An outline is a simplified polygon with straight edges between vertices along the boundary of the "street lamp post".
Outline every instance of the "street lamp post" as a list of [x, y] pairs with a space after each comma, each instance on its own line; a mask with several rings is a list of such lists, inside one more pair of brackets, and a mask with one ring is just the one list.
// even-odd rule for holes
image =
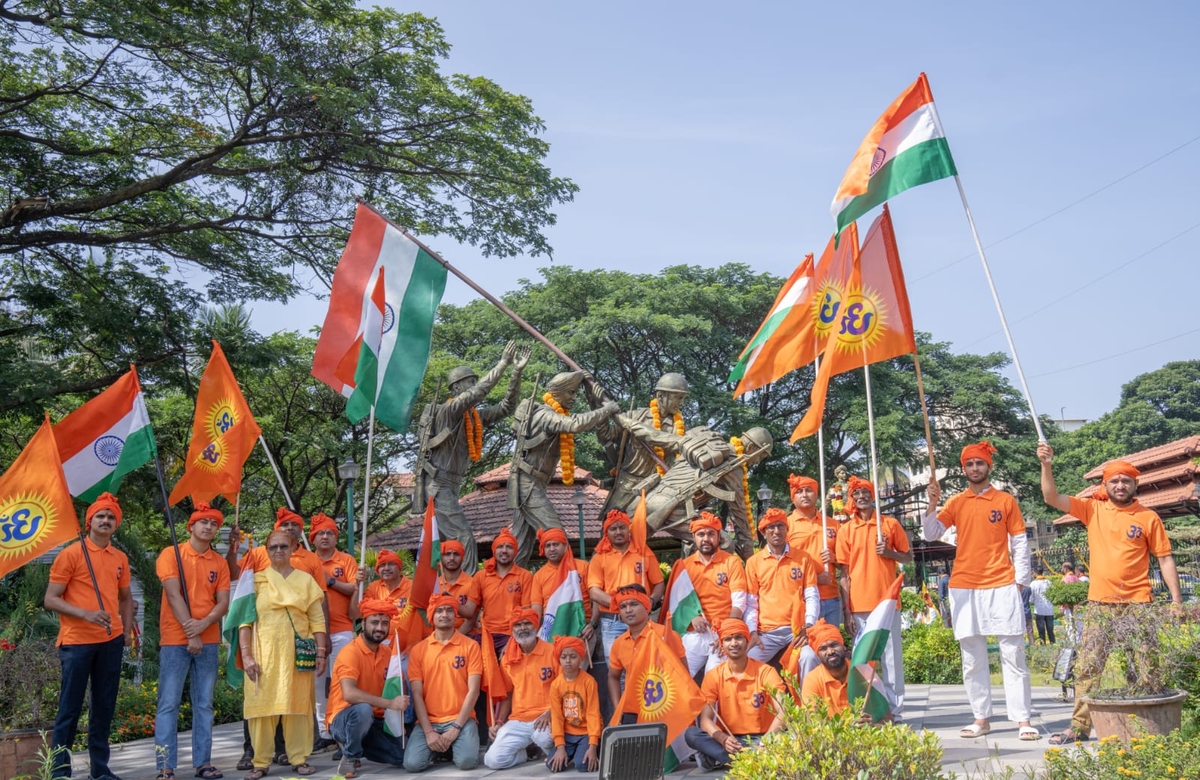
[[347, 499], [347, 549], [353, 551], [355, 547], [354, 534], [355, 523], [354, 518], [354, 504], [353, 485], [361, 473], [361, 467], [348, 456], [346, 460], [337, 467], [339, 477], [346, 483]]
[[577, 486], [572, 500], [577, 507], [578, 513], [578, 534], [579, 554], [580, 560], [586, 560], [585, 545], [584, 515], [583, 510], [585, 502], [585, 498], [582, 486]]
[[773, 496], [773, 491], [763, 483], [760, 483], [760, 488], [756, 491], [756, 495], [758, 502], [758, 514], [761, 519], [764, 509], [768, 505]]

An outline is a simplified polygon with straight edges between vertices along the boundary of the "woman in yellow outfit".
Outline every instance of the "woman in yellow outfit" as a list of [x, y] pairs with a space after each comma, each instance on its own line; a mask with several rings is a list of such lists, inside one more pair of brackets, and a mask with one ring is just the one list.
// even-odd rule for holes
[[266, 543], [271, 566], [255, 574], [256, 622], [239, 625], [239, 643], [247, 681], [244, 685], [244, 716], [248, 722], [254, 753], [254, 769], [246, 776], [247, 780], [259, 780], [267, 775], [272, 752], [276, 725], [281, 721], [288, 759], [297, 775], [313, 775], [317, 769], [306, 762], [312, 746], [312, 716], [315, 704], [314, 673], [318, 678], [323, 674], [326, 662], [323, 650], [316, 650], [315, 669], [298, 671], [296, 661], [296, 639], [316, 639], [317, 648], [326, 648], [326, 628], [322, 605], [323, 594], [310, 573], [293, 569], [289, 562], [296, 544], [287, 532], [277, 531], [269, 536]]

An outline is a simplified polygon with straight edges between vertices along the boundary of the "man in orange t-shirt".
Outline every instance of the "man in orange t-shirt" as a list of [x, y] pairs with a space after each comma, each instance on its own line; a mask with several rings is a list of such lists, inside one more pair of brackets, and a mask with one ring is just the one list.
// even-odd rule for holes
[[[835, 559], [840, 566], [839, 579], [843, 592], [848, 594], [846, 609], [846, 625], [855, 629], [856, 641], [872, 610], [884, 599], [899, 573], [899, 566], [912, 561], [913, 557], [906, 532], [895, 518], [877, 514], [875, 503], [875, 486], [866, 480], [851, 475], [847, 485], [849, 520], [839, 529]], [[889, 634], [882, 665], [882, 679], [891, 686], [895, 696], [893, 716], [900, 717], [904, 701], [900, 611], [896, 610]]]
[[797, 601], [804, 601], [803, 627], [813, 624], [819, 615], [819, 602], [815, 571], [809, 557], [791, 548], [787, 541], [788, 516], [782, 509], [770, 508], [762, 515], [757, 528], [767, 541], [766, 545], [746, 561], [747, 594], [745, 620], [751, 632], [750, 658], [767, 664], [794, 641], [792, 620]]
[[839, 523], [825, 517], [818, 500], [819, 486], [815, 479], [805, 476], [789, 475], [788, 482], [794, 509], [788, 516], [789, 527], [786, 541], [795, 554], [808, 556], [813, 570], [817, 573], [817, 584], [820, 601], [820, 616], [833, 625], [841, 624], [843, 617], [843, 606], [836, 573], [835, 554]]
[[727, 768], [735, 754], [749, 747], [756, 747], [764, 734], [782, 731], [785, 725], [776, 697], [785, 691], [783, 680], [773, 668], [749, 657], [750, 629], [741, 619], [725, 619], [719, 629], [720, 642], [727, 660], [705, 674], [700, 690], [706, 702], [699, 716], [699, 725], [689, 726], [685, 732], [685, 740], [688, 746], [698, 751], [697, 759], [701, 767], [708, 771]]
[[849, 707], [847, 684], [849, 669], [847, 651], [841, 634], [836, 626], [821, 620], [808, 629], [806, 639], [810, 648], [819, 659], [820, 665], [805, 675], [800, 695], [800, 705], [814, 709], [819, 702], [823, 702], [829, 714], [838, 714]]
[[[510, 618], [515, 610], [531, 606], [532, 588], [532, 573], [514, 563], [518, 553], [517, 541], [508, 528], [503, 528], [492, 542], [492, 556], [474, 576], [481, 595], [482, 617], [480, 623], [481, 636], [490, 641], [498, 657], [503, 653], [510, 637]], [[484, 650], [489, 647], [488, 642], [483, 642]]]
[[412, 580], [404, 576], [401, 559], [393, 550], [383, 549], [377, 554], [375, 568], [379, 578], [365, 587], [362, 600], [373, 599], [388, 601], [394, 604], [398, 610], [403, 611], [411, 594]]
[[439, 579], [442, 592], [453, 597], [457, 604], [457, 611], [455, 629], [466, 635], [473, 634], [480, 616], [479, 609], [482, 602], [482, 597], [479, 585], [472, 572], [463, 571], [464, 551], [463, 545], [456, 540], [447, 540], [442, 543]]
[[405, 770], [414, 773], [422, 771], [432, 765], [432, 753], [451, 751], [455, 767], [469, 771], [477, 766], [479, 755], [479, 734], [474, 712], [482, 681], [483, 665], [479, 644], [454, 629], [458, 602], [445, 593], [430, 598], [428, 613], [432, 619], [434, 633], [414, 646], [410, 653], [408, 669], [412, 698], [418, 724], [413, 730], [404, 757]]
[[[309, 537], [317, 557], [321, 561], [327, 589], [326, 594], [329, 612], [328, 633], [331, 646], [326, 667], [330, 674], [340, 651], [354, 639], [354, 621], [358, 616], [358, 564], [352, 555], [337, 550], [336, 546], [339, 530], [335, 521], [324, 513], [316, 513], [310, 517]], [[335, 746], [326, 724], [327, 699], [331, 676], [317, 679], [316, 704], [315, 708], [320, 739], [313, 745], [315, 753]]]
[[745, 570], [740, 558], [719, 548], [722, 520], [703, 510], [690, 526], [697, 552], [675, 563], [676, 570], [681, 568], [687, 572], [700, 603], [702, 613], [694, 619], [682, 637], [683, 644], [687, 651], [687, 663], [690, 674], [694, 676], [702, 670], [711, 670], [722, 662], [716, 628], [726, 618], [742, 619], [747, 603], [747, 584]]
[[964, 684], [975, 721], [961, 730], [960, 737], [973, 738], [988, 733], [993, 712], [988, 651], [988, 636], [997, 636], [1009, 719], [1018, 722], [1018, 739], [1029, 741], [1039, 739], [1039, 732], [1030, 724], [1031, 706], [1030, 679], [1025, 657], [1024, 614], [1020, 595], [1030, 582], [1030, 559], [1024, 521], [1015, 497], [994, 487], [990, 481], [995, 449], [987, 440], [964, 447], [959, 457], [969, 489], [952, 497], [939, 513], [940, 488], [935, 479], [928, 486], [929, 511], [922, 522], [926, 540], [937, 541], [950, 527], [957, 528], [957, 553], [949, 587], [955, 637], [960, 642]]
[[1050, 737], [1051, 745], [1085, 741], [1090, 737], [1092, 723], [1085, 697], [1103, 670], [1110, 651], [1124, 649], [1127, 658], [1136, 658], [1143, 650], [1137, 645], [1158, 640], [1152, 630], [1143, 636], [1114, 636], [1098, 629], [1092, 621], [1100, 610], [1120, 610], [1125, 603], [1148, 603], [1153, 599], [1148, 573], [1150, 554], [1157, 558], [1163, 581], [1174, 604], [1182, 603], [1178, 574], [1170, 543], [1160, 516], [1136, 500], [1138, 469], [1126, 461], [1110, 461], [1104, 465], [1101, 484], [1090, 498], [1078, 498], [1059, 493], [1052, 470], [1053, 449], [1047, 444], [1039, 444], [1037, 452], [1041, 465], [1041, 484], [1044, 502], [1079, 519], [1087, 529], [1089, 556], [1089, 607], [1086, 611], [1074, 669], [1076, 695], [1071, 727]]
[[401, 721], [410, 701], [408, 696], [402, 694], [389, 698], [382, 696], [393, 649], [383, 642], [391, 635], [391, 619], [399, 614], [399, 610], [389, 600], [363, 599], [359, 605], [363, 621], [363, 633], [345, 648], [334, 665], [325, 725], [343, 752], [343, 760], [350, 762], [351, 770], [342, 774], [346, 778], [357, 777], [363, 757], [375, 762], [397, 766], [403, 765], [404, 752], [399, 735], [393, 735], [386, 730], [384, 718], [386, 709], [400, 714]]
[[[650, 620], [650, 599], [641, 585], [633, 584], [619, 589], [613, 599], [629, 629], [614, 641], [609, 661], [608, 677], [606, 682], [610, 701], [616, 706], [621, 700], [624, 671], [632, 666], [639, 641], [643, 639], [646, 632], [657, 633], [671, 652], [677, 655], [686, 667], [687, 653], [682, 641], [677, 633], [667, 625]], [[620, 714], [620, 725], [636, 723], [638, 715], [636, 696], [627, 703], [628, 708]]]
[[495, 724], [490, 730], [491, 744], [483, 758], [484, 765], [491, 769], [508, 769], [526, 761], [526, 749], [533, 743], [548, 754], [555, 746], [550, 727], [550, 688], [559, 671], [559, 662], [553, 646], [537, 637], [538, 613], [526, 607], [514, 613], [510, 620], [511, 637], [500, 661], [500, 671], [510, 695], [500, 701]]
[[[43, 606], [61, 615], [57, 641], [61, 666], [60, 700], [53, 730], [52, 750], [55, 757], [54, 776], [69, 776], [71, 752], [85, 695], [91, 690], [87, 741], [92, 778], [112, 777], [108, 767], [110, 729], [115, 710], [124, 648], [134, 625], [134, 606], [130, 588], [130, 571], [127, 556], [110, 543], [122, 519], [122, 511], [116, 496], [104, 492], [85, 512], [86, 538], [61, 550], [52, 564]], [[96, 576], [89, 574], [88, 561]]]
[[196, 777], [212, 780], [220, 774], [211, 764], [212, 729], [214, 718], [214, 690], [218, 674], [218, 650], [220, 642], [220, 620], [228, 610], [230, 598], [230, 577], [228, 567], [211, 545], [223, 520], [223, 514], [200, 501], [188, 520], [189, 539], [178, 547], [170, 546], [161, 551], [156, 564], [156, 571], [163, 585], [160, 613], [159, 689], [155, 722], [155, 749], [157, 769], [161, 773], [173, 774], [177, 766], [177, 725], [184, 684], [190, 671], [192, 678], [190, 695], [192, 710], [192, 761]]
[[[546, 623], [546, 608], [557, 586], [557, 578], [561, 562], [570, 550], [568, 539], [564, 531], [558, 528], [540, 529], [537, 536], [540, 547], [540, 554], [547, 560], [532, 577], [531, 606], [543, 620], [538, 634], [544, 638], [549, 636], [553, 623]], [[575, 571], [579, 574], [585, 622], [580, 635], [585, 642], [590, 641], [595, 629], [590, 619], [592, 607], [586, 584], [588, 577], [588, 563], [574, 558]]]

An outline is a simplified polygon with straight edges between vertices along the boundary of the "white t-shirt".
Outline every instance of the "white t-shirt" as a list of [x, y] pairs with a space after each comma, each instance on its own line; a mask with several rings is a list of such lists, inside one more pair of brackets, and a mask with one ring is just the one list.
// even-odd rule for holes
[[1050, 585], [1050, 580], [1043, 578], [1037, 578], [1030, 585], [1033, 601], [1035, 615], [1050, 616], [1054, 614], [1054, 605], [1047, 599], [1045, 594]]

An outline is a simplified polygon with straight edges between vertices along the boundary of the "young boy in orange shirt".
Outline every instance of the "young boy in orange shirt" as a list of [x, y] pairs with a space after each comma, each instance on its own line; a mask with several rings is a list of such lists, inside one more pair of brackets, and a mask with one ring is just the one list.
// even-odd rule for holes
[[554, 644], [559, 656], [561, 672], [552, 683], [550, 691], [551, 732], [556, 750], [546, 761], [546, 766], [553, 772], [563, 772], [572, 762], [580, 772], [593, 772], [598, 770], [598, 749], [602, 725], [600, 712], [598, 684], [590, 674], [579, 674], [586, 654], [586, 646], [582, 639], [575, 637], [556, 637]]

